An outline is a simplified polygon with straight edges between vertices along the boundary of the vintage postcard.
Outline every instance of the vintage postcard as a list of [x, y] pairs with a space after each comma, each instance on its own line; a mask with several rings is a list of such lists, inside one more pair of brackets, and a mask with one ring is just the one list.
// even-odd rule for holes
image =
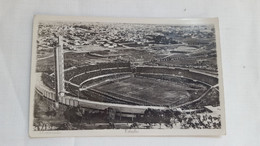
[[219, 33], [218, 18], [200, 19], [139, 18], [76, 17], [54, 16], [35, 16], [33, 28], [30, 103], [30, 114], [29, 133], [31, 137], [91, 136], [219, 136], [225, 134], [225, 116]]

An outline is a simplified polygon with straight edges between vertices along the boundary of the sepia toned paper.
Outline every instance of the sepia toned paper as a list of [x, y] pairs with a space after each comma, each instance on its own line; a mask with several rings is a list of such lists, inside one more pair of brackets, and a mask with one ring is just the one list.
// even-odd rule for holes
[[225, 134], [225, 116], [221, 59], [218, 18], [198, 19], [145, 18], [120, 18], [49, 16], [35, 16], [33, 29], [30, 106], [30, 125], [29, 133], [31, 137], [91, 136], [219, 136]]

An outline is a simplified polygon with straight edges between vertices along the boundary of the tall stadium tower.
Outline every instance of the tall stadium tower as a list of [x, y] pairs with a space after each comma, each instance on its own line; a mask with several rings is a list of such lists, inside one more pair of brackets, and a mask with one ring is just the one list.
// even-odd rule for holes
[[58, 43], [59, 45], [54, 49], [55, 61], [55, 72], [56, 86], [55, 91], [56, 89], [56, 94], [55, 101], [56, 99], [55, 106], [57, 109], [59, 106], [59, 102], [64, 95], [65, 94], [64, 77], [64, 65], [63, 48], [63, 38], [60, 34], [60, 36], [58, 36]]

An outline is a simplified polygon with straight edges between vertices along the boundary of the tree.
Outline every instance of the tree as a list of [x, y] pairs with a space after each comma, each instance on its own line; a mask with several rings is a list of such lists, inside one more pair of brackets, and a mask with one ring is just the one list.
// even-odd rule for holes
[[57, 130], [73, 130], [73, 127], [71, 123], [69, 122], [65, 122], [67, 123], [63, 123], [63, 124], [59, 126]]
[[148, 125], [151, 126], [153, 114], [152, 116], [152, 110], [149, 108], [145, 110], [144, 115], [144, 117], [145, 121], [144, 119], [145, 123], [146, 123], [150, 124]]
[[64, 115], [65, 119], [72, 123], [76, 123], [81, 122], [82, 118], [83, 118], [83, 114], [81, 112], [79, 107], [68, 107], [64, 113]]
[[114, 129], [115, 128], [114, 123], [116, 114], [116, 110], [110, 107], [106, 109], [105, 112], [105, 119], [109, 124], [110, 128]]
[[152, 123], [160, 123], [160, 126], [163, 121], [164, 120], [162, 120], [164, 116], [162, 112], [159, 110], [152, 109], [148, 108], [149, 109], [145, 110], [144, 114], [145, 122], [149, 124], [151, 126]]

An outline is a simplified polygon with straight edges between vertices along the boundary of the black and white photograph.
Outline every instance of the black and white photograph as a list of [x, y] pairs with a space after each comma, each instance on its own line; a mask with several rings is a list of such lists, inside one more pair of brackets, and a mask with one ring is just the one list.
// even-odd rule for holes
[[30, 127], [29, 131], [31, 137], [84, 136], [180, 136], [200, 136], [225, 135], [225, 113], [219, 36], [218, 19], [213, 18], [205, 19], [179, 19], [115, 18], [48, 16], [35, 16], [33, 28], [30, 104]]

